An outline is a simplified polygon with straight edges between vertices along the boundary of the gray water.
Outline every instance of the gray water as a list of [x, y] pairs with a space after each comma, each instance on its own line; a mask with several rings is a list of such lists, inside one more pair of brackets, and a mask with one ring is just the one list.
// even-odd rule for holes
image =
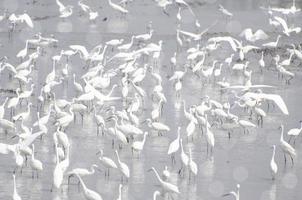
[[[0, 23], [1, 39], [0, 56], [8, 55], [10, 64], [17, 64], [21, 62], [14, 56], [25, 46], [25, 40], [40, 32], [45, 36], [52, 34], [59, 40], [58, 47], [47, 49], [45, 54], [39, 58], [35, 69], [32, 74], [33, 80], [36, 85], [35, 94], [31, 99], [35, 106], [31, 111], [31, 119], [25, 124], [30, 127], [36, 120], [36, 99], [47, 75], [52, 69], [51, 56], [59, 54], [61, 49], [67, 49], [70, 44], [85, 45], [88, 49], [114, 38], [124, 38], [127, 42], [133, 34], [145, 33], [148, 22], [152, 20], [152, 26], [156, 30], [152, 41], [165, 40], [161, 57], [161, 66], [157, 69], [163, 78], [163, 86], [168, 102], [164, 107], [161, 121], [170, 126], [171, 131], [161, 136], [151, 132], [147, 138], [144, 150], [139, 158], [131, 153], [130, 145], [119, 151], [121, 160], [129, 166], [131, 177], [127, 183], [123, 183], [122, 198], [131, 200], [152, 199], [152, 192], [160, 189], [154, 174], [147, 171], [153, 166], [161, 172], [166, 164], [171, 172], [171, 181], [178, 185], [181, 193], [175, 199], [203, 200], [208, 199], [224, 199], [221, 195], [235, 189], [237, 183], [241, 184], [240, 193], [241, 199], [248, 200], [260, 199], [269, 200], [298, 199], [302, 198], [301, 183], [302, 179], [301, 136], [297, 139], [295, 147], [298, 154], [293, 167], [289, 164], [285, 166], [281, 149], [277, 149], [276, 159], [279, 169], [276, 180], [272, 182], [269, 167], [272, 151], [270, 146], [279, 142], [280, 132], [277, 128], [283, 123], [286, 131], [294, 127], [299, 127], [302, 110], [300, 96], [302, 95], [300, 61], [295, 60], [290, 68], [296, 75], [290, 85], [285, 85], [284, 81], [278, 80], [277, 73], [271, 70], [260, 73], [257, 64], [261, 54], [253, 52], [248, 55], [254, 73], [252, 81], [256, 84], [266, 84], [276, 86], [264, 92], [280, 94], [287, 104], [290, 115], [285, 117], [277, 108], [269, 111], [262, 128], [251, 129], [249, 134], [244, 135], [241, 129], [235, 130], [230, 141], [226, 132], [214, 127], [215, 145], [213, 155], [207, 155], [205, 138], [198, 129], [193, 141], [186, 138], [185, 128], [188, 124], [183, 115], [183, 110], [177, 106], [173, 84], [167, 80], [171, 73], [169, 61], [176, 49], [175, 33], [177, 8], [173, 6], [168, 8], [169, 18], [150, 0], [135, 1], [128, 5], [130, 14], [123, 18], [109, 7], [107, 1], [86, 1], [97, 8], [100, 16], [95, 24], [90, 23], [86, 17], [80, 17], [76, 1], [61, 1], [67, 5], [75, 5], [74, 14], [63, 22], [58, 16], [58, 7], [53, 0], [39, 0], [33, 6], [30, 1], [5, 0], [0, 3], [0, 14], [6, 7], [12, 12], [22, 12], [26, 10], [34, 19], [35, 29], [19, 28], [11, 40], [8, 39], [7, 24]], [[268, 3], [260, 0], [234, 0], [218, 1], [235, 14], [232, 21], [227, 22], [217, 10], [218, 4], [215, 0], [203, 1], [199, 0], [191, 1], [191, 5], [201, 24], [201, 29], [205, 28], [216, 20], [220, 22], [210, 31], [209, 38], [213, 33], [238, 35], [239, 31], [247, 27], [260, 28], [269, 33], [269, 41], [274, 41], [278, 33], [269, 26], [267, 16], [258, 6], [268, 7]], [[55, 159], [52, 136], [55, 129], [51, 121], [48, 133], [42, 140], [35, 140], [36, 158], [43, 162], [43, 170], [39, 175], [39, 179], [32, 179], [30, 166], [23, 168], [23, 174], [17, 173], [17, 190], [23, 199], [63, 199], [85, 199], [75, 184], [68, 186], [65, 178], [61, 191], [50, 192]], [[116, 159], [111, 144], [111, 138], [96, 135], [96, 127], [92, 114], [86, 114], [82, 125], [78, 115], [76, 122], [71, 124], [66, 131], [71, 142], [70, 169], [78, 167], [88, 168], [94, 163], [99, 164], [97, 154], [98, 148], [104, 149], [105, 156]], [[198, 165], [198, 176], [189, 181], [188, 174], [182, 179], [177, 173], [180, 168], [180, 153], [176, 153], [176, 164], [172, 166], [170, 157], [167, 153], [169, 143], [176, 138], [177, 126], [181, 126], [186, 152], [189, 146], [193, 151], [193, 159]], [[227, 95], [222, 95], [213, 80], [201, 88], [200, 79], [189, 71], [184, 78], [181, 98], [186, 100], [187, 106], [200, 103], [200, 97], [207, 95], [214, 99], [224, 103], [227, 99]], [[117, 198], [120, 181], [120, 173], [116, 170], [111, 170], [109, 179], [105, 178], [103, 172], [83, 178], [88, 187], [100, 193], [105, 200]], [[15, 166], [13, 155], [0, 155], [0, 199], [10, 199], [13, 191], [12, 172]], [[66, 83], [55, 87], [54, 91], [58, 98], [72, 99], [75, 95], [71, 75]], [[76, 56], [70, 60], [69, 74], [77, 73], [77, 78], [84, 73], [83, 62]], [[194, 32], [194, 21], [185, 8], [182, 13], [183, 20], [182, 29]], [[9, 81], [5, 71], [1, 75], [1, 89], [16, 89], [19, 83]], [[243, 78], [236, 74], [231, 74], [225, 69], [223, 73], [231, 84], [242, 84]], [[149, 95], [145, 100], [144, 112], [140, 116], [141, 122], [150, 116], [152, 105]], [[301, 34], [285, 38], [280, 43], [281, 48], [290, 43], [301, 43]], [[150, 94], [155, 83], [149, 73], [141, 86]], [[223, 59], [231, 54], [228, 50], [221, 50], [213, 53], [207, 62], [216, 59]], [[270, 1], [271, 6], [291, 7], [291, 1]], [[16, 143], [18, 139], [10, 139], [13, 134], [6, 137], [2, 132], [0, 142], [12, 144]], [[298, 26], [302, 24], [301, 13], [289, 19]], [[249, 116], [236, 107], [232, 112], [244, 118]], [[107, 105], [113, 104], [118, 108], [123, 107], [120, 100]], [[120, 84], [120, 74], [111, 81]], [[118, 88], [113, 96], [119, 96], [122, 88]], [[140, 128], [150, 131], [146, 124], [142, 124]], [[4, 92], [1, 96], [1, 103], [7, 97]], [[9, 111], [6, 110], [5, 118], [9, 119]], [[17, 109], [25, 110], [27, 106], [23, 105]], [[302, 1], [297, 1], [297, 6], [302, 7]], [[270, 63], [271, 57], [267, 56], [266, 63]], [[108, 51], [107, 57], [115, 53]], [[72, 183], [77, 183], [76, 179], [72, 179]], [[185, 60], [180, 59], [180, 66]], [[100, 19], [109, 18], [105, 22]], [[179, 57], [184, 57], [184, 51]], [[283, 59], [289, 55], [283, 54]], [[113, 126], [108, 122], [107, 127]], [[47, 110], [46, 104], [43, 111]]]

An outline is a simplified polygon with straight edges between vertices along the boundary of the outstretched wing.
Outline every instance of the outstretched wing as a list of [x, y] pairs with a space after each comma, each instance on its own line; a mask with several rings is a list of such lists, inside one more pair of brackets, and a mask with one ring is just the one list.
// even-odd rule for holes
[[276, 16], [274, 16], [274, 19], [279, 22], [282, 26], [285, 32], [286, 31], [287, 32], [288, 31], [288, 27], [286, 22], [283, 18]]
[[257, 93], [249, 93], [250, 96], [256, 99], [259, 98], [273, 101], [285, 115], [289, 115], [288, 109], [285, 103], [280, 95], [274, 94]]
[[56, 2], [59, 7], [59, 11], [62, 12], [64, 9], [65, 11], [65, 6], [58, 0], [56, 0]]
[[89, 54], [87, 50], [84, 46], [80, 45], [70, 45], [69, 47], [74, 50], [76, 51], [80, 51], [82, 53], [83, 57], [87, 58], [89, 55]]
[[34, 26], [32, 20], [28, 14], [27, 13], [23, 13], [25, 14], [20, 15], [20, 19], [21, 17], [22, 21], [25, 21], [27, 25], [31, 28], [35, 27]]
[[229, 43], [231, 47], [234, 51], [238, 51], [237, 50], [238, 45], [235, 43], [239, 43], [240, 42], [235, 39], [229, 36], [225, 36], [223, 37], [213, 37], [208, 40], [210, 42], [220, 42], [224, 41]]
[[194, 38], [194, 39], [199, 37], [199, 35], [194, 33], [189, 32], [181, 30], [179, 30], [180, 33], [187, 36]]

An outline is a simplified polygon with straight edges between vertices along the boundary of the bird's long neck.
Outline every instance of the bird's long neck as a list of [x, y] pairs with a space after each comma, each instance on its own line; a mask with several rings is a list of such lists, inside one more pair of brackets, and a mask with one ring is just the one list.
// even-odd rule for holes
[[147, 134], [144, 134], [144, 137], [142, 142], [144, 146], [145, 143]]
[[120, 160], [118, 152], [116, 150], [116, 154], [118, 162], [120, 163]]
[[115, 85], [111, 88], [110, 92], [105, 96], [110, 97], [111, 96], [116, 86]]
[[13, 180], [14, 190], [14, 194], [17, 193], [16, 184], [15, 175], [13, 175]]
[[282, 125], [281, 128], [281, 132], [280, 141], [284, 141], [283, 136], [284, 127]]
[[32, 153], [31, 157], [32, 155], [32, 160], [34, 160], [34, 153], [35, 149], [33, 144], [32, 149]]
[[275, 158], [275, 149], [276, 149], [274, 145], [273, 150], [273, 152], [271, 160], [273, 162]]
[[280, 37], [281, 36], [278, 36], [276, 42], [276, 44], [278, 44]]
[[155, 168], [152, 168], [152, 169], [154, 172], [157, 178], [160, 183], [163, 183], [163, 181], [160, 177], [158, 173]]
[[79, 175], [77, 175], [78, 178], [84, 190], [88, 189], [87, 188], [85, 184]]

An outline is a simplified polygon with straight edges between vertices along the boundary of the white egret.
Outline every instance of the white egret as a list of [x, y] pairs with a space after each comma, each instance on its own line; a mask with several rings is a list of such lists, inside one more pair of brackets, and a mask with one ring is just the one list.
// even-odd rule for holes
[[251, 28], [246, 28], [248, 29], [245, 29], [241, 32], [240, 37], [245, 37], [246, 40], [252, 42], [254, 42], [258, 40], [264, 40], [268, 39], [269, 36], [263, 31], [264, 30], [259, 29], [254, 33], [253, 33]]
[[76, 175], [78, 178], [82, 186], [84, 195], [87, 200], [102, 200], [102, 197], [96, 192], [87, 188], [85, 184], [80, 176], [76, 174]]
[[181, 127], [178, 127], [177, 132], [177, 138], [170, 143], [168, 151], [168, 155], [171, 155], [172, 163], [176, 162], [175, 161], [175, 153], [179, 150], [180, 142], [180, 131]]
[[278, 44], [281, 37], [281, 35], [279, 35], [278, 34], [277, 39], [275, 42], [271, 42], [263, 44], [261, 45], [264, 47], [272, 48], [276, 48]]
[[275, 160], [275, 154], [276, 146], [274, 145], [272, 146], [273, 150], [272, 157], [270, 163], [270, 168], [273, 181], [274, 180], [276, 176], [278, 169], [278, 167]]
[[171, 195], [173, 193], [180, 194], [180, 192], [177, 186], [165, 181], [163, 181], [154, 167], [153, 167], [148, 171], [152, 170], [155, 173], [156, 177], [157, 178], [164, 193], [167, 193]]
[[292, 164], [294, 164], [294, 160], [293, 159], [296, 155], [296, 150], [288, 143], [284, 140], [283, 136], [284, 128], [284, 127], [281, 123], [280, 129], [281, 127], [281, 132], [280, 141], [279, 145], [282, 150], [284, 154], [285, 165], [286, 163], [286, 155], [287, 153], [290, 157], [292, 162]]
[[116, 153], [118, 163], [117, 166], [123, 175], [121, 179], [123, 182], [123, 176], [125, 176], [127, 180], [128, 180], [130, 176], [130, 172], [129, 167], [125, 163], [121, 161], [117, 150], [115, 150], [115, 155]]
[[32, 169], [32, 178], [34, 178], [34, 171], [36, 171], [37, 177], [38, 179], [38, 171], [42, 171], [43, 169], [43, 165], [41, 161], [34, 158], [36, 157], [34, 157], [35, 151], [34, 144], [32, 144], [32, 152], [31, 156], [30, 165]]
[[95, 173], [95, 169], [98, 169], [98, 166], [95, 164], [93, 164], [92, 166], [91, 164], [90, 171], [88, 169], [82, 168], [75, 168], [67, 172], [66, 174], [68, 177], [68, 185], [70, 181], [70, 179], [71, 177], [75, 175], [77, 175], [81, 177], [86, 176], [93, 175]]
[[290, 142], [293, 136], [294, 138], [295, 136], [294, 143], [295, 144], [296, 139], [300, 134], [302, 130], [302, 121], [300, 121], [300, 128], [294, 128], [289, 130], [287, 134], [291, 137], [290, 138], [288, 142]]
[[97, 154], [101, 154], [100, 155], [99, 159], [102, 165], [106, 168], [105, 175], [106, 177], [107, 175], [109, 178], [110, 173], [109, 175], [110, 171], [110, 168], [115, 169], [117, 169], [117, 166], [115, 162], [111, 159], [107, 157], [103, 156], [103, 151], [101, 148]]
[[123, 14], [127, 14], [129, 11], [123, 7], [119, 5], [114, 3], [110, 0], [108, 0], [109, 5], [115, 10], [116, 10], [122, 13]]
[[140, 156], [140, 153], [143, 149], [145, 144], [146, 138], [148, 134], [148, 132], [145, 132], [143, 138], [143, 140], [141, 141], [134, 141], [132, 144], [131, 149], [132, 147], [132, 154], [133, 152], [133, 151], [137, 151], [139, 154]]

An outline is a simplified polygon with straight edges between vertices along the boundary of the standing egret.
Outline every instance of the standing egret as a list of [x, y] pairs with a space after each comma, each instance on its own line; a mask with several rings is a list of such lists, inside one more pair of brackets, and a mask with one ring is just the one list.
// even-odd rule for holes
[[[211, 152], [213, 152], [214, 144], [215, 146], [215, 141], [214, 134], [212, 132], [211, 130], [210, 132], [209, 125], [210, 124], [206, 123], [206, 131], [205, 134], [206, 132], [207, 147], [207, 154], [208, 152], [208, 147], [210, 144], [211, 150]], [[205, 120], [207, 123], [208, 119], [207, 121], [207, 115], [205, 115]]]
[[289, 130], [287, 134], [291, 137], [290, 138], [288, 142], [290, 142], [293, 136], [294, 137], [295, 137], [294, 141], [294, 145], [297, 137], [298, 137], [302, 130], [302, 119], [300, 122], [300, 128], [294, 128]]
[[172, 163], [175, 163], [175, 154], [178, 150], [180, 145], [180, 131], [181, 127], [178, 127], [177, 136], [177, 138], [170, 143], [168, 151], [168, 155], [171, 155]]
[[278, 34], [277, 39], [275, 42], [271, 42], [263, 44], [261, 45], [264, 47], [272, 48], [276, 48], [281, 37], [281, 35], [279, 35]]
[[[117, 157], [118, 162], [117, 166], [121, 172], [126, 178], [127, 179], [129, 179], [130, 175], [130, 171], [128, 167], [125, 163], [121, 161], [117, 150], [115, 150], [115, 153]], [[121, 179], [123, 182], [123, 175]]]
[[181, 156], [181, 163], [182, 163], [180, 171], [179, 169], [179, 174], [181, 174], [183, 170], [185, 170], [188, 165], [189, 161], [188, 155], [184, 152], [183, 143], [182, 139], [180, 139]]
[[68, 185], [70, 181], [70, 179], [71, 177], [75, 175], [81, 176], [81, 177], [85, 176], [92, 175], [95, 173], [95, 169], [98, 169], [98, 166], [95, 164], [93, 164], [90, 168], [90, 172], [88, 169], [82, 168], [75, 168], [70, 171], [66, 173], [68, 177]]
[[102, 197], [96, 192], [87, 188], [85, 184], [80, 176], [76, 174], [76, 175], [78, 178], [82, 186], [84, 195], [87, 200], [102, 200]]
[[166, 125], [160, 122], [152, 122], [151, 119], [146, 119], [146, 121], [148, 124], [148, 126], [156, 131], [158, 131], [158, 134], [161, 135], [162, 135], [163, 132], [167, 132], [171, 130], [170, 129], [169, 126]]
[[264, 55], [264, 51], [262, 51], [261, 54], [261, 58], [258, 62], [258, 63], [260, 67], [261, 72], [263, 72], [264, 67], [265, 69]]
[[270, 168], [272, 176], [273, 181], [274, 180], [278, 170], [278, 167], [275, 160], [275, 154], [276, 146], [274, 145], [272, 146], [273, 150], [272, 157], [270, 163]]
[[151, 170], [155, 173], [156, 177], [157, 178], [164, 193], [166, 193], [170, 195], [173, 193], [180, 194], [180, 192], [177, 186], [165, 181], [163, 181], [154, 167], [153, 167], [148, 171], [152, 171]]
[[99, 159], [102, 164], [106, 169], [105, 173], [106, 174], [104, 175], [109, 177], [110, 173], [109, 175], [110, 171], [110, 168], [115, 169], [117, 169], [117, 166], [115, 162], [111, 159], [107, 157], [103, 156], [103, 154], [104, 154], [102, 149], [101, 148], [97, 154], [101, 154], [100, 155]]
[[144, 136], [142, 141], [137, 141], [133, 142], [132, 147], [131, 145], [132, 151], [133, 154], [133, 151], [138, 151], [138, 155], [140, 155], [140, 152], [143, 150], [147, 135], [148, 135], [148, 132], [146, 132], [145, 131]]
[[35, 151], [34, 144], [32, 144], [32, 153], [30, 163], [30, 165], [32, 169], [32, 178], [34, 178], [34, 171], [36, 171], [37, 177], [38, 179], [38, 171], [42, 171], [43, 169], [43, 165], [41, 161], [34, 158], [36, 157], [34, 157]]
[[294, 160], [292, 159], [296, 156], [296, 152], [294, 148], [288, 143], [284, 140], [283, 136], [284, 128], [283, 124], [281, 124], [280, 129], [281, 129], [281, 133], [279, 146], [280, 146], [284, 154], [285, 165], [286, 163], [286, 155], [287, 153], [290, 157], [292, 162], [292, 166], [294, 164]]
[[197, 175], [198, 169], [197, 164], [193, 161], [192, 156], [192, 151], [190, 147], [189, 149], [189, 159], [188, 163], [189, 169], [189, 178], [191, 177], [191, 173], [193, 173], [196, 177]]
[[8, 96], [3, 103], [4, 104], [0, 105], [0, 119], [3, 119], [5, 112], [5, 106], [8, 101]]

